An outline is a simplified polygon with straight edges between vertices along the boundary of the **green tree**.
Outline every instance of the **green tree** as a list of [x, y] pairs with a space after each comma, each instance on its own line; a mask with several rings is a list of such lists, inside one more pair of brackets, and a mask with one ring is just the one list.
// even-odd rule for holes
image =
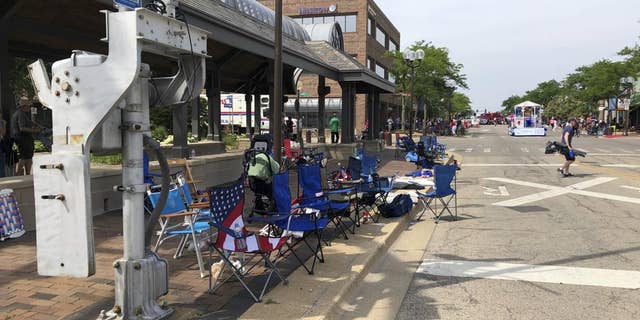
[[471, 106], [471, 102], [470, 98], [466, 95], [458, 92], [454, 92], [451, 102], [452, 106], [452, 112], [461, 115], [465, 116], [473, 113]]
[[513, 95], [506, 99], [502, 102], [502, 107], [504, 108], [503, 113], [506, 114], [510, 114], [514, 112], [514, 106], [526, 100], [525, 98], [518, 95]]
[[[452, 99], [455, 88], [468, 88], [466, 76], [462, 73], [463, 65], [455, 63], [449, 58], [449, 50], [444, 47], [437, 47], [430, 43], [423, 41], [419, 41], [408, 48], [414, 50], [422, 49], [425, 53], [425, 57], [416, 68], [415, 73], [415, 82], [414, 95], [417, 101], [422, 100], [426, 102], [429, 115], [443, 115], [448, 112], [447, 108], [442, 108], [439, 102], [443, 100]], [[395, 77], [397, 90], [401, 92], [409, 92], [411, 87], [411, 69], [406, 64], [403, 58], [402, 51], [387, 52], [387, 55], [393, 58], [393, 66], [389, 72]]]

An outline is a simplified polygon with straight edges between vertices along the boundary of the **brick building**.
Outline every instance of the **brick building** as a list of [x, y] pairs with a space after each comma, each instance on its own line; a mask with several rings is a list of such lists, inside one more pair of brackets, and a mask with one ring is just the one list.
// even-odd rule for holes
[[[389, 71], [392, 66], [392, 60], [384, 55], [386, 51], [400, 50], [400, 33], [373, 0], [283, 0], [283, 13], [303, 25], [337, 22], [341, 27], [343, 35], [345, 52], [353, 57], [383, 78], [395, 82]], [[317, 90], [319, 77], [311, 75], [303, 75], [299, 83], [301, 112], [305, 115], [306, 126], [316, 127], [318, 122]], [[326, 85], [331, 87], [331, 91], [326, 100], [325, 119], [329, 118], [334, 111], [340, 114], [342, 90], [337, 82], [328, 79]], [[366, 112], [367, 94], [357, 94], [356, 98], [355, 123], [356, 131], [361, 132], [367, 117]], [[380, 101], [384, 115], [377, 116], [378, 121], [382, 121], [395, 110], [396, 115], [400, 101], [389, 94], [381, 94]], [[285, 106], [285, 112], [290, 115], [294, 114], [293, 98]], [[258, 0], [264, 5], [273, 9], [274, 5], [274, 0]], [[370, 124], [371, 128], [379, 128], [381, 124]]]

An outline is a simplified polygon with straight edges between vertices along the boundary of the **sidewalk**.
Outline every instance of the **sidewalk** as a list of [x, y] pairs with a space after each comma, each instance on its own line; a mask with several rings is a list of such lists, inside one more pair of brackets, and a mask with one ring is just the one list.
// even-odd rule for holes
[[[35, 232], [30, 232], [21, 238], [0, 242], [0, 301], [0, 319], [93, 319], [103, 310], [113, 307], [114, 287], [112, 263], [122, 255], [122, 214], [112, 213], [94, 217], [94, 231], [96, 250], [96, 274], [88, 278], [43, 277], [37, 274], [36, 263]], [[199, 277], [195, 255], [190, 253], [178, 260], [172, 258], [176, 242], [167, 242], [159, 252], [160, 256], [168, 260], [170, 273], [170, 289], [168, 295], [160, 299], [162, 303], [174, 309], [173, 319], [224, 318], [237, 318], [255, 305], [239, 283], [229, 282], [215, 295], [207, 294], [208, 279]], [[362, 226], [348, 241], [337, 237], [333, 242], [333, 246], [327, 248], [326, 263], [318, 265], [316, 276], [303, 275], [306, 279], [298, 280], [295, 264], [283, 264], [283, 272], [290, 278], [289, 294], [297, 295], [300, 286], [309, 281], [320, 281], [331, 287], [335, 279], [321, 277], [324, 272], [343, 273], [347, 265], [339, 263], [346, 256], [351, 262], [358, 261], [359, 269], [354, 269], [352, 279], [357, 279], [367, 267], [367, 262], [374, 260], [357, 254], [388, 248], [389, 235], [396, 231], [399, 221], [381, 219], [381, 224], [370, 224]], [[394, 155], [387, 151], [382, 158], [385, 164], [379, 173], [386, 175], [413, 169], [415, 165], [401, 161], [387, 162]], [[265, 301], [272, 297], [280, 288], [272, 288]], [[351, 246], [351, 255], [342, 250]], [[269, 306], [266, 301], [258, 306]], [[291, 177], [295, 184], [295, 174]]]

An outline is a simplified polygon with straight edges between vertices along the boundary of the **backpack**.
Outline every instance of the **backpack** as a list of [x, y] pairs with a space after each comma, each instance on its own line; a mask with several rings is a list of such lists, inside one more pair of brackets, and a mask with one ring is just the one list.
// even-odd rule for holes
[[395, 196], [391, 203], [386, 203], [380, 206], [379, 205], [379, 210], [383, 217], [388, 218], [396, 217], [400, 217], [410, 212], [413, 206], [413, 203], [409, 194], [401, 194], [396, 196]]

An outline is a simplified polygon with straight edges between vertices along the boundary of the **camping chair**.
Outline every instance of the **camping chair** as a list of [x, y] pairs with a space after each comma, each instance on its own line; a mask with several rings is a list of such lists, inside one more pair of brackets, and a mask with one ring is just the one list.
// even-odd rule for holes
[[[379, 177], [376, 171], [378, 164], [378, 160], [376, 156], [372, 155], [365, 155], [362, 160], [354, 157], [349, 157], [348, 167], [352, 180], [339, 182], [345, 186], [355, 186], [357, 195], [356, 208], [356, 226], [360, 226], [360, 212], [364, 209], [367, 214], [375, 211], [375, 209], [379, 204], [386, 203], [386, 197], [392, 189], [393, 177]], [[379, 216], [373, 220], [378, 223]]]
[[[357, 195], [355, 187], [331, 190], [323, 190], [322, 186], [321, 169], [319, 164], [307, 165], [298, 167], [298, 188], [302, 187], [302, 192], [298, 192], [299, 197], [297, 201], [301, 206], [316, 209], [327, 213], [328, 217], [335, 226], [337, 231], [341, 233], [346, 240], [348, 237], [345, 230], [350, 230], [352, 234], [355, 234], [355, 228], [356, 222], [352, 216], [352, 208], [356, 207], [351, 205], [357, 201]], [[353, 223], [351, 229], [343, 219], [344, 217]], [[340, 197], [340, 199], [335, 198]]]
[[[419, 201], [423, 204], [423, 209], [418, 218], [419, 221], [428, 208], [433, 214], [435, 219], [435, 223], [438, 223], [442, 215], [446, 210], [455, 221], [457, 218], [457, 194], [456, 189], [457, 185], [456, 180], [456, 164], [452, 165], [436, 166], [434, 168], [435, 185], [432, 191], [425, 193], [416, 191]], [[435, 199], [439, 200], [443, 206], [442, 210], [438, 211]], [[452, 199], [454, 200], [454, 213], [449, 209], [449, 205]], [[431, 205], [433, 202], [433, 208]]]
[[[208, 224], [218, 230], [216, 241], [210, 240], [211, 246], [216, 250], [223, 262], [222, 267], [216, 275], [211, 275], [209, 279], [209, 292], [213, 293], [234, 276], [247, 291], [256, 302], [260, 302], [267, 288], [274, 273], [286, 285], [287, 281], [276, 267], [276, 263], [270, 257], [273, 251], [279, 252], [290, 237], [286, 236], [276, 237], [264, 236], [252, 233], [246, 230], [243, 217], [244, 197], [244, 188], [242, 178], [231, 183], [209, 188], [208, 192], [212, 214]], [[267, 277], [258, 296], [252, 289], [250, 289], [244, 276], [262, 262], [267, 269]], [[217, 281], [227, 265], [233, 273], [224, 280]], [[232, 253], [240, 253], [242, 257], [239, 265], [234, 263], [231, 258]], [[251, 255], [249, 259], [245, 259], [247, 255]], [[249, 268], [245, 267], [251, 264]], [[257, 261], [253, 262], [257, 257]]]
[[[180, 189], [174, 186], [169, 191], [166, 203], [159, 217], [159, 221], [161, 229], [156, 233], [158, 237], [153, 252], [157, 252], [162, 243], [172, 238], [176, 237], [180, 238], [178, 246], [174, 255], [174, 259], [181, 257], [190, 237], [194, 246], [201, 277], [206, 276], [202, 255], [199, 246], [199, 242], [198, 235], [205, 235], [209, 229], [208, 222], [198, 222], [198, 212], [188, 210], [180, 194]], [[161, 191], [147, 191], [147, 199], [154, 209], [159, 201]], [[173, 218], [178, 218], [179, 222], [172, 222]]]
[[[322, 234], [329, 222], [328, 218], [319, 210], [300, 206], [292, 207], [291, 202], [291, 195], [289, 185], [289, 175], [287, 171], [273, 176], [272, 190], [272, 199], [275, 210], [271, 212], [255, 210], [256, 213], [268, 219], [274, 216], [279, 217], [285, 214], [290, 214], [292, 219], [277, 219], [277, 221], [266, 221], [279, 229], [283, 234], [296, 234], [300, 236], [292, 238], [292, 244], [286, 243], [287, 249], [278, 256], [283, 257], [286, 253], [291, 252], [300, 265], [304, 267], [309, 274], [313, 274], [315, 266], [317, 262], [324, 263], [324, 257], [322, 249]], [[293, 248], [305, 244], [307, 248], [311, 250], [313, 257], [311, 268], [304, 261]], [[314, 245], [309, 242], [311, 236], [315, 236], [318, 244]]]
[[210, 204], [208, 198], [204, 196], [194, 199], [189, 186], [184, 176], [179, 173], [176, 177], [176, 184], [180, 191], [181, 196], [187, 208], [197, 213], [198, 213], [197, 218], [199, 220], [208, 220], [210, 213]]

